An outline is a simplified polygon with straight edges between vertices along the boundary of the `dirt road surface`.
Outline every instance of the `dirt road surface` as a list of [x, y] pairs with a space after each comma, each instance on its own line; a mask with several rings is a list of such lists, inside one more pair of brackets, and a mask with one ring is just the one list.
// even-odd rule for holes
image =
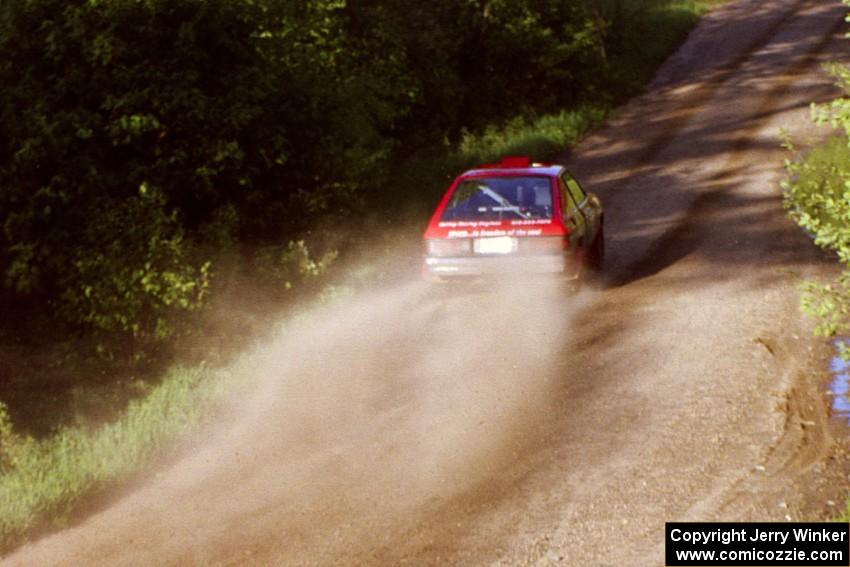
[[662, 565], [664, 521], [826, 519], [839, 512], [848, 488], [846, 442], [830, 421], [822, 380], [823, 345], [809, 338], [811, 324], [797, 312], [799, 278], [827, 273], [830, 265], [783, 214], [778, 186], [782, 173], [779, 128], [806, 132], [809, 101], [827, 100], [837, 93], [819, 64], [847, 58], [845, 7], [827, 0], [736, 0], [710, 14], [658, 74], [649, 89], [565, 159], [578, 177], [606, 203], [607, 282], [566, 301], [563, 290], [524, 285], [438, 297], [418, 282], [404, 283], [310, 312], [247, 356], [241, 371], [252, 377], [240, 404], [229, 411], [224, 426], [193, 444], [187, 455], [105, 509], [66, 529], [18, 549], [2, 565], [400, 565]]

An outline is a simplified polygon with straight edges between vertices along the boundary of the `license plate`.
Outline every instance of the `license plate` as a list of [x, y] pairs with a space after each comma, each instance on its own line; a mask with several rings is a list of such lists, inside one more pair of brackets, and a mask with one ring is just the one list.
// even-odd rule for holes
[[475, 253], [482, 254], [510, 254], [516, 250], [516, 239], [509, 237], [494, 237], [490, 238], [483, 238], [475, 239], [473, 245]]

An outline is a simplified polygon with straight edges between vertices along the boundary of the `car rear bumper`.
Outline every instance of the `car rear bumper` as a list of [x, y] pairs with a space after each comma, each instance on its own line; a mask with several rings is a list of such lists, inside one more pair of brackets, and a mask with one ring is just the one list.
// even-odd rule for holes
[[422, 269], [424, 277], [430, 279], [442, 279], [483, 276], [539, 274], [563, 274], [569, 277], [576, 277], [574, 265], [566, 255], [540, 255], [536, 256], [483, 256], [441, 257], [425, 256]]

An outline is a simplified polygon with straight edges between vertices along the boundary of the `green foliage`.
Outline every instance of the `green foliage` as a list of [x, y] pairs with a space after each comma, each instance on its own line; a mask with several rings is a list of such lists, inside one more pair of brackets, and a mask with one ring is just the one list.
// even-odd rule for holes
[[[794, 160], [785, 160], [789, 178], [783, 184], [785, 204], [790, 216], [812, 237], [817, 245], [836, 254], [844, 272], [834, 281], [827, 283], [809, 281], [804, 284], [802, 304], [804, 310], [818, 319], [817, 332], [822, 335], [829, 336], [850, 331], [850, 144], [850, 99], [839, 98], [826, 105], [812, 105], [813, 120], [820, 124], [826, 123], [843, 130], [843, 134], [833, 137], [804, 155], [798, 152]], [[846, 92], [850, 93], [850, 68], [832, 64], [830, 69]], [[795, 152], [793, 144], [788, 140], [786, 146]]]
[[338, 253], [336, 250], [329, 250], [317, 258], [313, 256], [304, 240], [290, 241], [286, 247], [271, 246], [262, 249], [257, 253], [256, 264], [256, 273], [268, 281], [278, 285], [282, 285], [285, 289], [289, 289], [305, 280], [318, 277], [324, 274], [337, 257]]
[[615, 84], [619, 87], [613, 91], [615, 103], [623, 99], [618, 94], [628, 97], [649, 80], [657, 67], [677, 45], [683, 41], [696, 22], [699, 16], [711, 6], [721, 2], [714, 0], [582, 0], [582, 4], [593, 14], [594, 26], [605, 45], [604, 62], [606, 79], [603, 85], [603, 93], [607, 90], [605, 86]]
[[[784, 184], [786, 205], [792, 218], [814, 237], [815, 243], [822, 247], [837, 252], [840, 262], [847, 263], [850, 259], [850, 198], [850, 173], [847, 166], [850, 153], [847, 136], [843, 135], [833, 137], [803, 155], [797, 153], [797, 160], [786, 160], [786, 168], [792, 177]], [[813, 112], [818, 113], [823, 109], [815, 107]], [[793, 144], [787, 143], [789, 149], [794, 150]]]
[[377, 133], [381, 125], [398, 111], [383, 101], [376, 119], [377, 97], [368, 92], [369, 74], [345, 75], [350, 59], [336, 19], [339, 2], [250, 3], [177, 1], [60, 2], [56, 0], [23, 0], [7, 3], [0, 22], [0, 85], [0, 114], [5, 136], [0, 142], [0, 270], [5, 288], [34, 307], [51, 304], [63, 321], [85, 330], [124, 334], [139, 342], [157, 342], [173, 334], [179, 314], [202, 307], [218, 245], [236, 246], [245, 239], [273, 242], [303, 233], [319, 215], [341, 211], [355, 200], [356, 186], [391, 144]]
[[[52, 315], [72, 328], [154, 344], [179, 332], [177, 321], [201, 307], [214, 286], [216, 259], [243, 257], [243, 270], [273, 266], [274, 279], [292, 284], [304, 278], [280, 265], [310, 264], [295, 257], [307, 250], [286, 249], [293, 259], [254, 262], [249, 250], [280, 250], [281, 243], [300, 242], [315, 222], [362, 208], [364, 195], [389, 183], [394, 165], [422, 148], [460, 143], [464, 155], [479, 154], [477, 138], [494, 151], [554, 152], [585, 127], [557, 113], [580, 104], [596, 108], [623, 95], [621, 55], [658, 42], [643, 40], [649, 18], [671, 4], [669, 0], [566, 2], [562, 0], [444, 0], [420, 4], [397, 0], [261, 0], [249, 2], [178, 0], [116, 0], [112, 1], [8, 0], [0, 12], [0, 122], [5, 126], [0, 145], [0, 300], [25, 313], [50, 304]], [[488, 126], [519, 116], [547, 116], [554, 117], [510, 123], [500, 130]], [[495, 139], [516, 133], [520, 141], [497, 143]]]
[[[497, 116], [489, 116], [482, 124], [473, 120], [462, 124], [456, 136], [447, 131], [439, 143], [419, 149], [393, 165], [391, 179], [380, 199], [396, 217], [407, 215], [415, 222], [431, 212], [433, 205], [445, 189], [445, 185], [459, 170], [509, 154], [529, 155], [540, 161], [552, 160], [604, 119], [617, 104], [638, 92], [668, 54], [681, 42], [703, 12], [724, 0], [608, 0], [601, 2], [588, 0], [571, 9], [584, 18], [582, 37], [587, 43], [584, 58], [592, 62], [591, 69], [572, 64], [575, 80], [566, 88], [555, 87], [545, 79], [536, 84], [541, 88], [524, 100], [516, 99]], [[515, 61], [513, 74], [522, 76], [527, 65], [525, 61]], [[510, 78], [501, 85], [505, 91], [498, 96], [508, 96], [515, 80]], [[471, 79], [464, 83], [475, 97], [481, 91]], [[559, 98], [552, 108], [546, 101], [554, 92]], [[431, 124], [444, 115], [435, 110]], [[413, 187], [416, 191], [399, 191], [398, 187]], [[447, 108], [446, 103], [435, 103], [434, 107]], [[537, 31], [549, 33], [545, 25]], [[418, 146], [405, 144], [413, 150]]]
[[190, 261], [183, 229], [178, 222], [176, 213], [166, 211], [164, 196], [156, 189], [142, 183], [139, 194], [119, 202], [101, 202], [96, 214], [99, 221], [95, 226], [90, 224], [66, 250], [71, 264], [61, 276], [60, 312], [69, 320], [83, 322], [98, 330], [106, 332], [124, 331], [137, 338], [165, 339], [174, 332], [168, 318], [172, 313], [196, 309], [203, 304], [204, 294], [208, 290], [210, 262], [195, 268]]
[[539, 156], [543, 158], [552, 156], [575, 144], [589, 130], [601, 123], [606, 114], [606, 108], [599, 106], [584, 105], [575, 109], [531, 119], [519, 116], [509, 121], [501, 127], [491, 126], [478, 135], [467, 132], [463, 133], [459, 147], [459, 158], [466, 163], [477, 163], [497, 161], [503, 155], [520, 155]]
[[42, 441], [14, 434], [5, 406], [0, 402], [0, 493], [0, 552], [17, 542], [26, 531], [40, 527], [61, 525], [75, 505], [93, 490], [128, 476], [178, 438], [197, 428], [214, 403], [219, 401], [233, 380], [232, 374], [176, 368], [143, 399], [131, 403], [120, 419], [97, 430], [75, 427], [64, 428]]
[[[459, 168], [514, 152], [546, 159], [575, 142], [618, 101], [630, 96], [693, 22], [697, 7], [716, 0], [684, 2], [665, 0], [523, 0], [408, 2], [401, 0], [253, 0], [245, 2], [222, 0], [0, 0], [0, 125], [0, 310], [16, 337], [33, 314], [49, 311], [53, 322], [154, 347], [180, 332], [179, 320], [202, 307], [235, 263], [242, 278], [280, 288], [315, 285], [334, 264], [339, 238], [319, 245], [306, 237], [318, 220], [332, 221], [369, 201], [378, 216], [391, 210], [397, 224], [396, 200], [373, 198], [383, 187], [422, 207]], [[117, 420], [98, 429], [65, 426], [49, 437], [36, 439], [15, 431], [4, 404], [0, 405], [0, 549], [35, 529], [61, 522], [90, 493], [132, 474], [181, 434], [194, 428], [232, 381], [231, 375], [179, 368], [126, 409]], [[124, 406], [85, 380], [76, 382], [75, 393], [111, 417]], [[319, 299], [330, 302], [353, 292], [351, 287], [323, 286]]]

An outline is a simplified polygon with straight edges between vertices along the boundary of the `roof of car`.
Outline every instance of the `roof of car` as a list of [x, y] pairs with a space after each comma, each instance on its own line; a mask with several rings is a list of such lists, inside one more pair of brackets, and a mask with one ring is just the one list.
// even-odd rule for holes
[[505, 156], [499, 163], [493, 164], [485, 164], [464, 172], [461, 177], [472, 177], [485, 175], [496, 176], [534, 175], [555, 176], [559, 175], [563, 170], [563, 166], [554, 164], [532, 162], [532, 160], [526, 156]]

